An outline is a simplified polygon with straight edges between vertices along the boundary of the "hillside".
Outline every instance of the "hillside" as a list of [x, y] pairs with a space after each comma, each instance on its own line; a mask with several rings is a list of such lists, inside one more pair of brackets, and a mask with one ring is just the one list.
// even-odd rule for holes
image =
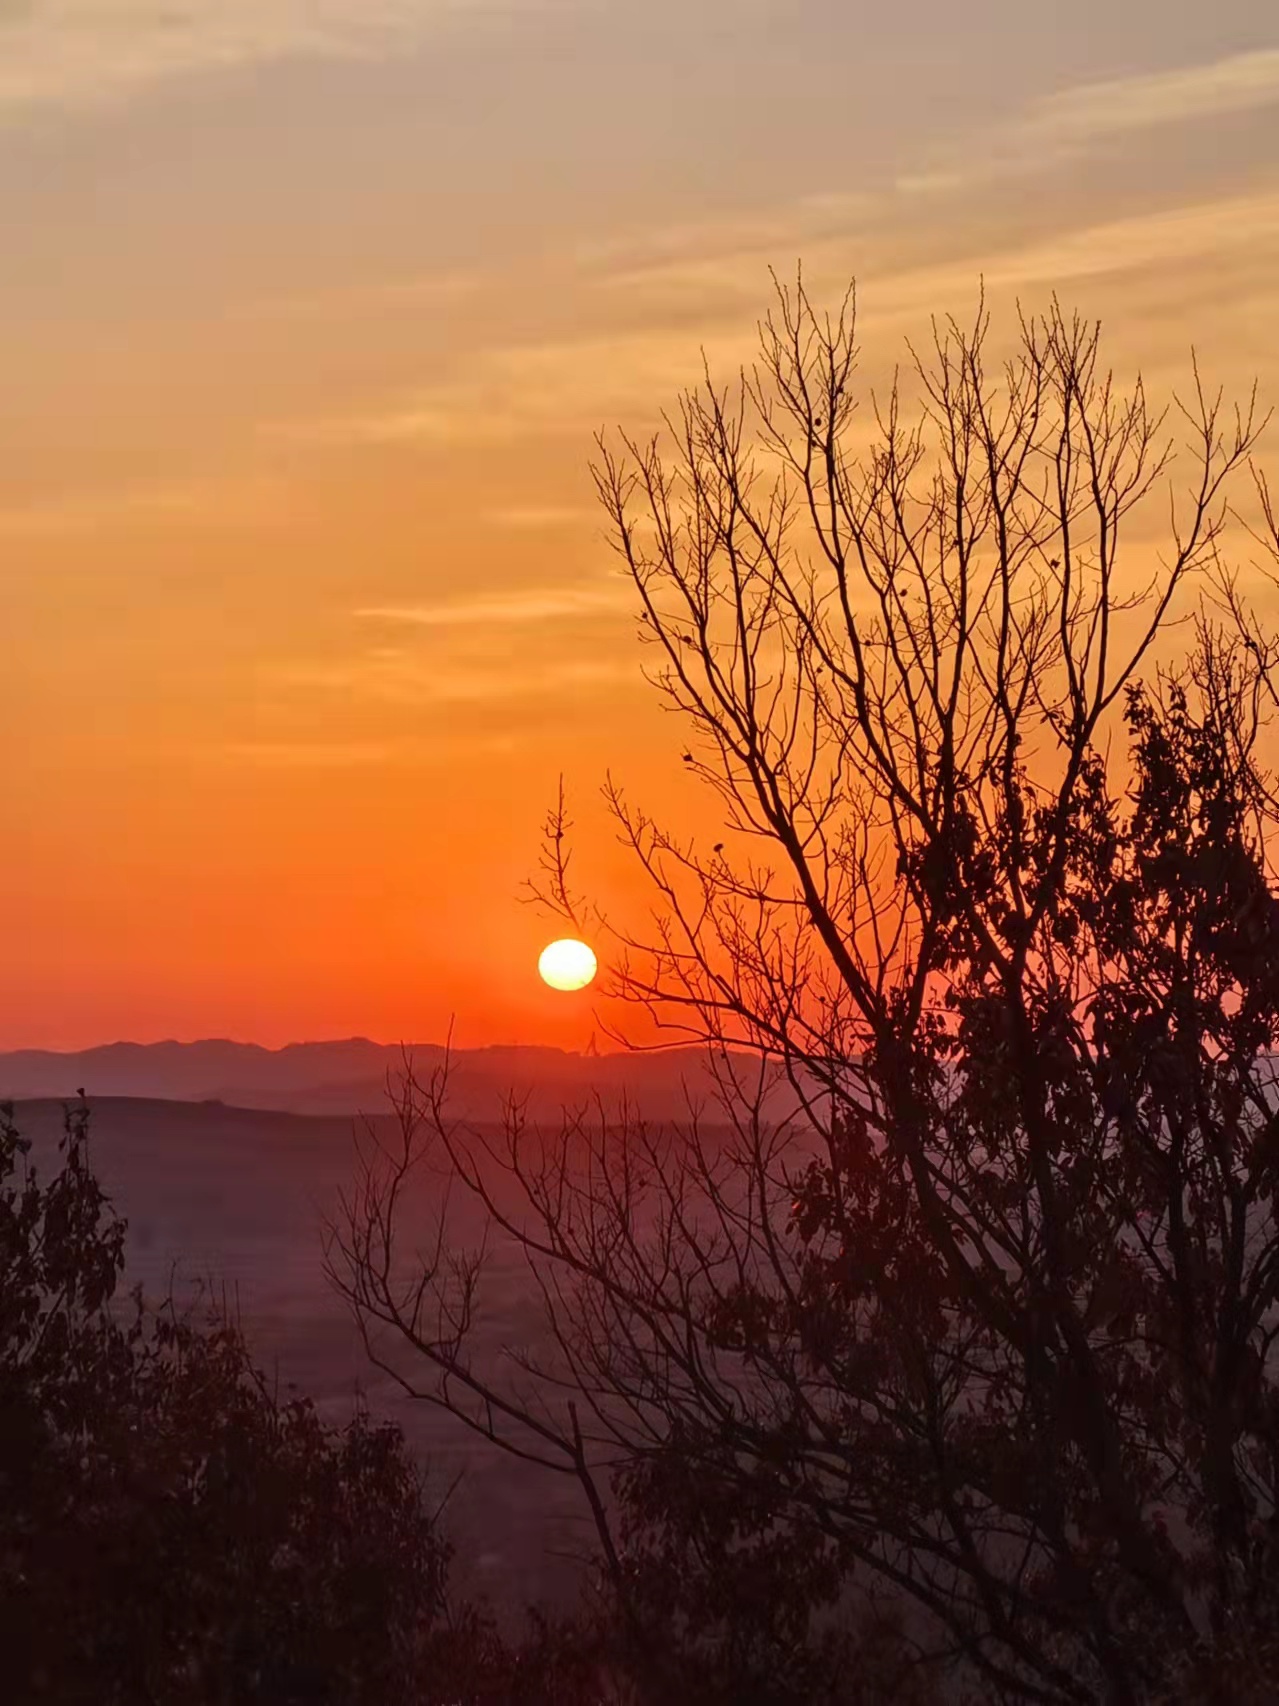
[[[375, 1415], [397, 1420], [439, 1496], [460, 1476], [449, 1506], [449, 1530], [458, 1542], [460, 1586], [517, 1607], [528, 1594], [556, 1601], [571, 1593], [577, 1572], [567, 1557], [587, 1545], [588, 1529], [573, 1488], [489, 1449], [433, 1405], [413, 1402], [369, 1362], [346, 1307], [326, 1282], [323, 1271], [325, 1223], [340, 1214], [339, 1195], [356, 1173], [351, 1120], [169, 1101], [104, 1098], [93, 1103], [89, 1161], [127, 1222], [125, 1286], [140, 1283], [150, 1298], [189, 1295], [192, 1282], [206, 1282], [242, 1320], [253, 1353], [270, 1376], [315, 1398], [324, 1417], [338, 1425], [349, 1418], [358, 1389]], [[478, 1355], [498, 1360], [507, 1344], [532, 1342], [540, 1331], [540, 1314], [522, 1257], [510, 1239], [491, 1238]], [[33, 1141], [31, 1159], [45, 1177], [56, 1168], [63, 1109], [57, 1101], [27, 1101], [15, 1106], [16, 1125]], [[463, 1245], [475, 1245], [483, 1226], [477, 1208], [460, 1190], [450, 1196], [449, 1221]], [[420, 1212], [427, 1226], [444, 1198], [445, 1176], [433, 1162], [419, 1178]]]
[[[219, 1101], [230, 1106], [306, 1114], [348, 1115], [381, 1111], [386, 1105], [388, 1075], [403, 1072], [404, 1048], [355, 1038], [337, 1041], [295, 1043], [276, 1050], [228, 1040], [142, 1044], [119, 1042], [72, 1053], [32, 1050], [0, 1053], [0, 1099], [22, 1100], [72, 1097], [82, 1090], [91, 1100], [106, 1097], [144, 1098], [183, 1102]], [[702, 1104], [713, 1098], [715, 1086], [704, 1051], [692, 1048], [650, 1053], [577, 1054], [550, 1048], [512, 1046], [453, 1051], [449, 1106], [459, 1117], [496, 1120], [508, 1094], [526, 1098], [532, 1115], [553, 1119], [564, 1105], [579, 1105], [598, 1095], [611, 1113], [625, 1100], [651, 1121], [684, 1117], [691, 1099]], [[413, 1045], [414, 1070], [424, 1077], [445, 1058], [441, 1045]], [[785, 1099], [773, 1096], [772, 1113], [780, 1112]]]

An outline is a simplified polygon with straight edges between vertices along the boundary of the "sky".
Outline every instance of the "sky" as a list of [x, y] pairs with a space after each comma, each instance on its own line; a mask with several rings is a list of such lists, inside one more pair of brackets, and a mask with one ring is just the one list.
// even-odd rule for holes
[[1192, 343], [1211, 377], [1279, 399], [1279, 21], [1271, 1], [925, 0], [889, 8], [842, 0], [0, 0], [0, 634], [0, 772], [5, 808], [0, 875], [0, 1048], [219, 1035], [267, 1043], [350, 1034], [420, 1040], [586, 1042], [592, 1004], [545, 991], [534, 969], [549, 923], [518, 899], [561, 773], [576, 823], [581, 881], [606, 908], [636, 905], [636, 880], [604, 822], [597, 791], [609, 771], [658, 813], [703, 826], [678, 762], [682, 737], [642, 679], [633, 612], [591, 494], [592, 434], [617, 422], [644, 433], [708, 359], [726, 373], [748, 354], [771, 281], [803, 260], [813, 294], [834, 301], [855, 274], [865, 360], [886, 370], [935, 312], [971, 313], [983, 276], [994, 313], [1051, 295], [1103, 320], [1109, 359], [1161, 391], [1185, 376]]

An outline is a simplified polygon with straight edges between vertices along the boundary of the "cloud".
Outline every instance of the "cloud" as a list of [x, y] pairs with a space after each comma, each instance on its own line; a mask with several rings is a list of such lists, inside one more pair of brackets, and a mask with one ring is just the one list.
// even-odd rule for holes
[[[619, 230], [571, 245], [551, 281], [582, 304], [581, 331], [539, 343], [454, 347], [449, 369], [336, 416], [262, 423], [265, 436], [302, 445], [420, 450], [506, 446], [563, 434], [584, 446], [599, 427], [620, 420], [643, 426], [700, 372], [702, 349], [722, 376], [755, 351], [757, 318], [769, 305], [768, 266], [788, 277], [799, 255], [816, 295], [839, 291], [855, 269], [863, 289], [863, 325], [902, 322], [920, 308], [930, 314], [956, 278], [963, 302], [974, 298], [980, 269], [991, 285], [1065, 281], [1209, 254], [1218, 243], [1233, 250], [1250, 241], [1255, 217], [1259, 242], [1272, 237], [1274, 195], [1237, 192], [1239, 177], [1223, 178], [1220, 197], [1169, 210], [1124, 212], [1122, 174], [1116, 174], [1116, 194], [1054, 236], [1019, 237], [998, 213], [999, 178], [1044, 170], [1112, 140], [1138, 137], [1154, 129], [1279, 104], [1279, 48], [1237, 54], [1199, 65], [1077, 84], [1026, 102], [1012, 117], [980, 134], [959, 136], [882, 192], [800, 195], [739, 214]], [[969, 211], [990, 234], [988, 264], [970, 258], [955, 268], [941, 256], [966, 248], [964, 218]], [[485, 276], [473, 275], [449, 287], [481, 292]]]
[[[1224, 266], [1232, 255], [1240, 260], [1272, 253], [1279, 260], [1279, 194], [1273, 191], [1212, 200], [1157, 212], [1103, 221], [1022, 245], [1011, 245], [982, 261], [981, 272], [988, 291], [1071, 290], [1077, 281], [1110, 277], [1158, 267], [1175, 269]], [[944, 262], [868, 281], [864, 296], [867, 312], [859, 317], [863, 328], [915, 318], [954, 306], [975, 303], [977, 281], [972, 263]]]
[[[1203, 276], [1279, 253], [1279, 198], [1273, 178], [1240, 193], [1238, 176], [1200, 199], [1177, 206], [1136, 205], [1118, 172], [1115, 193], [1080, 213], [1075, 202], [1057, 226], [1021, 232], [999, 210], [1001, 173], [1032, 173], [1116, 139], [1137, 138], [1157, 128], [1279, 105], [1279, 48], [1237, 54], [1196, 66], [1083, 83], [1027, 102], [1014, 117], [977, 138], [955, 138], [944, 169], [903, 180], [884, 194], [797, 197], [745, 218], [711, 218], [577, 244], [564, 260], [563, 290], [581, 301], [580, 330], [537, 341], [454, 349], [448, 369], [401, 390], [371, 397], [341, 416], [265, 423], [263, 433], [299, 444], [415, 451], [494, 448], [567, 437], [581, 455], [596, 430], [619, 420], [642, 432], [700, 373], [704, 351], [713, 372], [725, 379], [756, 351], [758, 317], [769, 305], [768, 264], [788, 275], [798, 254], [816, 299], [830, 301], [857, 271], [862, 332], [908, 325], [939, 310], [974, 306], [981, 273], [991, 291], [1031, 291], [1132, 274], [1138, 291], [1151, 268], [1193, 266]], [[990, 235], [979, 260], [963, 235], [968, 213]], [[933, 191], [927, 219], [903, 187]]]
[[594, 522], [598, 519], [595, 512], [571, 506], [529, 505], [491, 511], [486, 518], [493, 526], [520, 531], [538, 531], [579, 526], [585, 522]]
[[188, 527], [197, 520], [202, 528], [236, 526], [257, 521], [264, 507], [280, 496], [281, 485], [269, 477], [242, 477], [236, 480], [213, 480], [176, 484], [143, 485], [112, 490], [69, 492], [56, 498], [0, 508], [0, 536], [38, 539], [92, 535], [109, 528], [163, 528], [177, 525]]
[[1279, 105], [1279, 48], [1265, 48], [1195, 65], [1079, 84], [1032, 101], [1013, 118], [990, 129], [982, 139], [965, 138], [963, 158], [956, 163], [957, 146], [952, 143], [945, 158], [899, 177], [898, 188], [908, 193], [947, 192], [1010, 172], [1035, 172], [1062, 164], [1111, 141], [1160, 128], [1190, 124]]
[[[858, 321], [863, 330], [924, 317], [959, 303], [975, 304], [979, 272], [991, 290], [1055, 285], [1129, 272], [1156, 265], [1211, 263], [1279, 251], [1279, 186], [1082, 223], [1027, 240], [1009, 236], [978, 260], [939, 258], [904, 267], [888, 242], [862, 259], [858, 271]], [[805, 277], [818, 300], [845, 287], [858, 255], [851, 237], [805, 243], [803, 229], [797, 225], [794, 243], [805, 259]], [[608, 357], [608, 366], [626, 371], [628, 347], [640, 339], [622, 339]], [[741, 324], [736, 333], [744, 348], [755, 345], [755, 319]], [[697, 375], [685, 362], [684, 383]], [[640, 357], [639, 366], [651, 367], [652, 358]], [[590, 350], [590, 362], [599, 361], [600, 351]], [[759, 280], [762, 299], [767, 280]]]
[[124, 97], [144, 87], [176, 77], [301, 57], [332, 59], [372, 58], [412, 48], [430, 26], [459, 13], [513, 9], [523, 0], [0, 0], [0, 113], [46, 108], [78, 108]]
[[243, 319], [276, 319], [301, 320], [329, 317], [345, 312], [362, 316], [373, 310], [401, 307], [411, 312], [466, 298], [493, 282], [486, 273], [457, 271], [372, 281], [251, 301], [231, 311]]
[[1172, 123], [1184, 123], [1279, 103], [1279, 47], [1239, 54], [1202, 65], [1094, 82], [1064, 90], [1033, 105], [1021, 127], [1023, 134], [1052, 144], [1071, 145], [1088, 143], [1100, 137]]
[[[275, 686], [412, 708], [473, 705], [587, 692], [636, 679], [632, 659], [620, 648], [606, 656], [596, 647], [590, 656], [577, 655], [574, 647], [552, 648], [543, 637], [533, 646], [523, 636], [488, 644], [493, 636], [536, 624], [558, 624], [577, 618], [624, 614], [631, 605], [622, 576], [611, 582], [582, 583], [493, 594], [472, 599], [362, 608], [353, 613], [360, 620], [438, 636], [437, 644], [412, 648], [384, 644], [368, 647], [356, 655], [323, 661], [276, 662], [265, 671]], [[468, 656], [475, 638], [482, 640], [482, 656]]]
[[366, 608], [355, 611], [358, 618], [421, 628], [492, 627], [529, 624], [619, 612], [630, 607], [626, 588], [619, 576], [616, 582], [581, 584], [513, 592], [467, 601]]
[[[648, 420], [699, 372], [703, 349], [714, 368], [734, 367], [755, 338], [756, 314], [706, 332], [637, 328], [591, 336], [494, 347], [476, 351], [456, 378], [386, 402], [382, 408], [346, 417], [267, 423], [260, 430], [269, 438], [294, 444], [374, 449], [503, 445], [560, 434], [572, 436], [580, 449], [602, 425], [618, 420]], [[763, 304], [767, 279], [761, 267], [753, 307]]]
[[526, 666], [476, 667], [416, 659], [393, 663], [368, 657], [330, 663], [280, 664], [268, 671], [277, 686], [413, 707], [472, 705], [581, 692], [635, 679], [636, 672], [629, 658], [564, 658]]
[[[599, 424], [620, 421], [642, 432], [701, 373], [703, 352], [713, 374], [724, 380], [756, 353], [758, 312], [768, 306], [768, 277], [759, 256], [742, 256], [736, 264], [751, 270], [756, 290], [750, 311], [727, 314], [709, 331], [633, 324], [609, 333], [476, 350], [450, 380], [349, 417], [281, 424], [263, 430], [298, 443], [379, 448], [485, 447], [567, 434], [583, 452]], [[793, 250], [805, 256], [805, 276], [818, 302], [836, 297], [858, 268], [858, 323], [863, 334], [899, 327], [918, 331], [932, 313], [974, 308], [980, 273], [991, 293], [1049, 290], [1150, 269], [1221, 267], [1279, 253], [1279, 190], [1268, 189], [1085, 223], [1028, 240], [1010, 236], [977, 261], [944, 257], [905, 266], [889, 240], [867, 250], [847, 235], [807, 240], [802, 219], [794, 227]], [[646, 273], [650, 292], [660, 300], [669, 281], [683, 277], [697, 262], [657, 262]], [[432, 606], [425, 622], [459, 621]], [[537, 517], [516, 513], [510, 525], [532, 525]], [[478, 620], [496, 619], [486, 608]]]
[[[443, 756], [440, 742], [435, 738], [421, 739], [328, 741], [324, 740], [256, 740], [223, 743], [212, 750], [214, 758], [238, 767], [272, 770], [319, 771], [409, 767], [420, 769], [438, 764]], [[514, 732], [452, 731], [454, 745], [462, 740], [473, 753], [506, 754], [516, 750], [523, 742]], [[209, 749], [202, 748], [199, 756], [204, 757]]]

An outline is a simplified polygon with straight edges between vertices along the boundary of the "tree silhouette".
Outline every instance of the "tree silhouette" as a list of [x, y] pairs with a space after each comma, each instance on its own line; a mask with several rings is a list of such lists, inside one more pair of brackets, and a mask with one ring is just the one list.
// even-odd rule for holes
[[[656, 900], [650, 937], [614, 930], [613, 985], [680, 1040], [706, 1043], [717, 1066], [721, 1106], [663, 1130], [588, 1110], [548, 1135], [511, 1108], [500, 1140], [448, 1117], [447, 1071], [401, 1084], [399, 1143], [366, 1149], [330, 1261], [382, 1367], [492, 1441], [581, 1482], [633, 1651], [700, 1698], [873, 1700], [968, 1687], [974, 1698], [1058, 1702], [1261, 1697], [1277, 1678], [1279, 1397], [1270, 1350], [1279, 1324], [1279, 1115], [1271, 1056], [1279, 1023], [1279, 920], [1268, 857], [1277, 811], [1261, 754], [1275, 653], [1226, 556], [1228, 502], [1260, 431], [1252, 406], [1230, 413], [1200, 385], [1163, 415], [1101, 367], [1098, 328], [1061, 312], [1019, 319], [1012, 355], [992, 371], [988, 319], [939, 325], [914, 377], [859, 417], [852, 297], [833, 320], [817, 314], [800, 284], [762, 326], [761, 360], [732, 392], [707, 384], [685, 397], [663, 440], [602, 447], [596, 478], [655, 663], [648, 676], [688, 730], [683, 761], [724, 804], [725, 837], [708, 857], [608, 787], [612, 809]], [[545, 1306], [546, 1342], [498, 1365], [473, 1350], [485, 1264], [439, 1224], [432, 1254], [409, 1247], [424, 1210], [414, 1180], [432, 1143], [500, 1235], [518, 1241]]]
[[223, 1319], [205, 1323], [172, 1307], [112, 1309], [123, 1263], [124, 1231], [88, 1165], [86, 1108], [69, 1110], [61, 1168], [44, 1184], [23, 1158], [28, 1148], [6, 1110], [0, 1120], [0, 1650], [5, 1698], [16, 1703], [90, 1701], [120, 1706], [270, 1702], [274, 1706], [426, 1700], [424, 1664], [440, 1613], [448, 1553], [398, 1433], [359, 1416], [342, 1431], [324, 1427], [308, 1400], [281, 1402], [254, 1367], [239, 1329]]

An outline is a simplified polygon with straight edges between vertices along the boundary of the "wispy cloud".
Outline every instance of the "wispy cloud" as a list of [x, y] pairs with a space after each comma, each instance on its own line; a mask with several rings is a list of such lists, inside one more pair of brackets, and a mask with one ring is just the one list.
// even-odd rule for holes
[[904, 211], [913, 222], [918, 212], [903, 207], [900, 192], [939, 192], [951, 197], [956, 189], [978, 190], [992, 175], [1009, 170], [1033, 174], [1110, 142], [1160, 128], [1275, 107], [1279, 119], [1279, 49], [1278, 45], [1194, 65], [1080, 83], [1031, 99], [982, 132], [954, 134], [896, 177], [891, 192], [806, 194], [746, 218], [712, 217], [696, 223], [654, 228], [579, 246], [573, 262], [610, 289], [652, 285], [655, 280], [734, 305], [757, 293], [765, 260], [784, 254], [809, 256], [823, 246], [890, 242]]
[[422, 628], [493, 627], [531, 624], [618, 612], [628, 608], [626, 589], [620, 577], [615, 582], [591, 583], [518, 591], [472, 600], [363, 608], [355, 613], [361, 619]]
[[1036, 99], [984, 135], [950, 145], [946, 158], [902, 174], [897, 187], [908, 192], [948, 191], [1003, 173], [1040, 171], [1069, 161], [1102, 145], [1148, 131], [1279, 106], [1279, 46], [1232, 55], [1206, 63], [1079, 84]]
[[234, 311], [240, 318], [300, 320], [327, 318], [345, 312], [363, 316], [370, 311], [401, 307], [411, 312], [466, 298], [492, 283], [492, 278], [482, 273], [457, 271], [378, 280], [283, 296], [269, 297], [247, 303]]
[[[593, 336], [477, 350], [456, 378], [430, 386], [365, 413], [336, 418], [267, 423], [261, 430], [267, 438], [292, 444], [380, 449], [396, 447], [502, 445], [552, 434], [571, 435], [581, 447], [601, 425], [617, 420], [645, 419], [677, 393], [697, 370], [703, 350], [714, 367], [735, 366], [755, 332], [755, 313], [709, 332], [640, 328]], [[760, 268], [753, 306], [757, 311], [766, 277]]]
[[259, 519], [263, 508], [281, 493], [280, 483], [266, 477], [241, 477], [236, 480], [213, 480], [183, 484], [143, 485], [108, 491], [70, 492], [64, 495], [0, 508], [0, 536], [37, 539], [94, 534], [106, 529], [188, 527], [197, 520], [202, 527], [246, 524]]
[[636, 678], [631, 654], [623, 648], [593, 648], [587, 657], [570, 643], [554, 645], [554, 635], [541, 634], [534, 645], [520, 629], [625, 613], [629, 607], [623, 578], [610, 582], [591, 582], [500, 592], [472, 599], [364, 607], [353, 613], [360, 622], [389, 625], [398, 635], [414, 634], [416, 644], [372, 645], [344, 658], [276, 662], [265, 673], [273, 687], [412, 708], [496, 704], [521, 699], [579, 695]]
[[178, 76], [299, 57], [370, 58], [412, 47], [429, 26], [456, 13], [507, 10], [532, 0], [0, 0], [0, 113], [51, 107], [79, 107], [120, 98], [142, 87]]
[[490, 512], [486, 518], [493, 526], [519, 531], [540, 531], [576, 527], [588, 522], [594, 523], [598, 519], [595, 512], [571, 506], [543, 505], [513, 506]]
[[583, 692], [635, 678], [632, 659], [619, 657], [564, 658], [523, 665], [484, 667], [418, 659], [393, 663], [368, 656], [330, 663], [299, 663], [275, 665], [268, 673], [277, 687], [332, 694], [355, 699], [378, 701], [408, 708], [453, 705], [475, 705]]
[[[1235, 259], [1273, 256], [1279, 262], [1279, 193], [1273, 191], [1206, 201], [1152, 213], [1098, 222], [1025, 244], [1011, 244], [983, 261], [981, 271], [988, 292], [1072, 290], [1079, 282], [1117, 277], [1159, 267], [1184, 269], [1187, 290], [1205, 266], [1215, 270]], [[971, 263], [944, 261], [869, 281], [864, 297], [867, 312], [860, 316], [863, 329], [902, 322], [975, 300], [976, 281]]]
[[1079, 144], [1108, 135], [1175, 123], [1184, 123], [1279, 103], [1279, 47], [1234, 55], [1205, 64], [1089, 83], [1062, 91], [1032, 105], [1022, 127], [1025, 134], [1048, 143]]
[[[585, 292], [581, 332], [530, 344], [455, 349], [453, 370], [336, 416], [264, 423], [265, 436], [298, 444], [409, 450], [493, 447], [562, 434], [583, 445], [598, 427], [619, 420], [641, 424], [697, 374], [703, 349], [717, 372], [729, 372], [755, 349], [757, 316], [767, 305], [769, 264], [787, 271], [802, 254], [809, 283], [820, 293], [839, 289], [855, 269], [863, 286], [863, 327], [933, 311], [954, 280], [963, 301], [973, 298], [980, 264], [968, 259], [957, 269], [942, 259], [969, 205], [991, 225], [991, 195], [1005, 173], [1031, 174], [1115, 141], [1234, 112], [1279, 108], [1278, 47], [1227, 56], [1204, 64], [1079, 84], [1034, 99], [983, 134], [955, 136], [942, 154], [922, 159], [883, 193], [804, 194], [745, 214], [631, 229], [573, 245], [558, 284], [566, 293]], [[1219, 196], [1177, 208], [1122, 213], [1123, 198], [1097, 206], [1091, 221], [1032, 238], [999, 224], [980, 267], [989, 284], [1030, 285], [1110, 274], [1165, 259], [1171, 263], [1271, 238], [1276, 203], [1269, 192], [1240, 195], [1227, 179]], [[934, 240], [912, 194], [920, 191], [940, 214]], [[903, 267], [903, 254], [938, 256]], [[484, 279], [472, 275], [465, 288], [480, 290]]]
[[[598, 425], [620, 420], [641, 430], [700, 373], [702, 354], [720, 377], [729, 374], [756, 349], [758, 310], [767, 306], [767, 275], [758, 256], [743, 256], [739, 265], [752, 271], [755, 293], [751, 311], [726, 315], [709, 331], [631, 324], [609, 334], [477, 350], [452, 379], [350, 417], [276, 425], [263, 430], [301, 444], [416, 448], [486, 446], [566, 434], [581, 453]], [[908, 327], [935, 312], [974, 306], [980, 271], [991, 293], [1045, 290], [1162, 267], [1200, 270], [1272, 255], [1279, 261], [1279, 190], [1270, 189], [1078, 224], [1028, 240], [1011, 234], [977, 263], [944, 255], [904, 266], [888, 240], [866, 253], [848, 236], [808, 239], [802, 219], [795, 223], [792, 252], [804, 254], [806, 278], [819, 298], [839, 293], [855, 267], [859, 272], [859, 322], [864, 333]], [[681, 260], [654, 263], [642, 277], [656, 298], [698, 263]], [[433, 606], [417, 620], [436, 625], [468, 619]], [[546, 517], [513, 512], [510, 525], [559, 522], [558, 510]], [[560, 590], [551, 595], [548, 614], [559, 614]], [[535, 613], [546, 594], [524, 595]], [[500, 619], [484, 605], [474, 620]]]
[[[357, 769], [424, 768], [439, 764], [442, 754], [438, 738], [391, 740], [258, 740], [231, 742], [212, 748], [213, 758], [240, 768], [301, 771], [348, 771]], [[523, 738], [511, 731], [500, 732], [473, 730], [453, 731], [455, 745], [460, 738], [475, 755], [508, 753], [520, 747]], [[208, 749], [200, 748], [201, 759], [209, 755]]]

